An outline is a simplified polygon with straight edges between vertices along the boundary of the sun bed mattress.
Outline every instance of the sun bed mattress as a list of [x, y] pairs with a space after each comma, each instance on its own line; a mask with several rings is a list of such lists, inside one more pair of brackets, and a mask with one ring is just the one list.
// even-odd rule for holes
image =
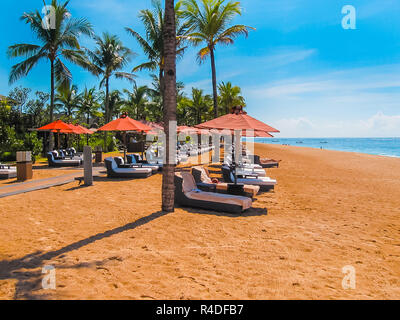
[[244, 210], [251, 208], [252, 202], [251, 198], [239, 196], [234, 196], [225, 194], [197, 191], [193, 190], [195, 191], [186, 192], [185, 194], [189, 199], [205, 201], [229, 204], [241, 206]]

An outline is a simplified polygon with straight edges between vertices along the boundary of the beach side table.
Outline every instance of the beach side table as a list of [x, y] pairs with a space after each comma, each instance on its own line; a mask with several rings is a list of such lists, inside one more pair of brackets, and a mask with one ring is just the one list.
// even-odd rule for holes
[[228, 184], [228, 191], [227, 189], [228, 194], [232, 195], [236, 195], [243, 196], [244, 194], [244, 184], [238, 184], [230, 183], [232, 184]]
[[32, 179], [33, 177], [32, 163], [31, 152], [29, 151], [21, 151], [17, 152], [17, 180], [20, 181], [24, 181]]

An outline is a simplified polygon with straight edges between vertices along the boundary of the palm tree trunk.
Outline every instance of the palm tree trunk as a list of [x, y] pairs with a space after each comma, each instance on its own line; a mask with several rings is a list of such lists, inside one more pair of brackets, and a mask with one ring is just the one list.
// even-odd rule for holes
[[215, 59], [214, 52], [214, 48], [210, 47], [210, 53], [212, 72], [212, 77], [213, 93], [214, 113], [214, 117], [217, 118], [218, 116], [218, 98], [217, 89], [216, 72]]
[[170, 145], [170, 140], [174, 141], [174, 139], [170, 139], [170, 136], [176, 134], [176, 132], [170, 132], [170, 124], [172, 121], [176, 121], [176, 107], [177, 103], [176, 96], [176, 28], [175, 21], [174, 0], [165, 0], [165, 24], [164, 35], [165, 69], [163, 81], [163, 103], [164, 125], [164, 129], [166, 136], [166, 147], [165, 145], [166, 162], [163, 167], [162, 198], [162, 210], [165, 212], [173, 212], [174, 208], [175, 186], [174, 187], [175, 163], [175, 159], [170, 159], [170, 148], [174, 148], [175, 146]]
[[[164, 77], [164, 72], [163, 68], [165, 68], [165, 62], [163, 67], [160, 66], [159, 75], [160, 89], [161, 101], [161, 105], [164, 106], [164, 92], [165, 88]], [[164, 58], [165, 60], [165, 57]]]
[[[106, 89], [105, 106], [105, 123], [108, 123], [109, 121], [109, 84], [109, 78], [106, 78], [106, 85], [105, 83]], [[107, 133], [108, 132], [104, 131], [104, 152], [107, 152]]]
[[[51, 91], [50, 112], [50, 122], [53, 122], [54, 118], [54, 112], [55, 86], [54, 64], [54, 61], [55, 60], [51, 59]], [[49, 150], [53, 150], [54, 148], [54, 136], [52, 132], [50, 132], [49, 137]]]
[[[90, 113], [87, 114], [87, 119], [88, 127], [90, 127], [90, 123], [89, 125], [90, 119]], [[87, 147], [88, 145], [89, 147], [89, 134], [86, 134]]]

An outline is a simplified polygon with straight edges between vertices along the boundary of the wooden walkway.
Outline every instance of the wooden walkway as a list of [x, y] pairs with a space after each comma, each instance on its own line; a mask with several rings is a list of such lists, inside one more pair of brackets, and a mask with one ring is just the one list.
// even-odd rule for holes
[[[45, 189], [66, 184], [73, 182], [75, 178], [83, 176], [83, 168], [82, 170], [72, 173], [54, 177], [18, 183], [14, 183], [10, 185], [0, 187], [0, 198], [3, 198], [24, 193]], [[93, 170], [93, 175], [97, 175], [100, 171], [104, 171], [106, 169], [103, 167], [94, 167]]]

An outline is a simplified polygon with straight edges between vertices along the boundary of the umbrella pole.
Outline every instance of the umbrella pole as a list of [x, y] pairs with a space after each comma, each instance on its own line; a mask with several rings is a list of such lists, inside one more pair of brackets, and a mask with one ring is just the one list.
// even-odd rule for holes
[[142, 156], [141, 156], [143, 161], [144, 157], [144, 154], [145, 140], [144, 136], [145, 138], [145, 134], [143, 131], [141, 137], [142, 137], [141, 141], [142, 139], [141, 143], [142, 141], [142, 149], [141, 147], [142, 151], [141, 149]]
[[59, 133], [59, 129], [57, 132], [57, 139], [58, 151], [60, 148], [60, 142]]
[[234, 184], [237, 185], [236, 165], [235, 154], [235, 148], [234, 150], [235, 144], [235, 134], [233, 134], [232, 137], [232, 163], [234, 167]]
[[127, 159], [126, 158], [127, 145], [126, 144], [126, 132], [123, 133], [124, 139], [124, 162], [125, 164]]

